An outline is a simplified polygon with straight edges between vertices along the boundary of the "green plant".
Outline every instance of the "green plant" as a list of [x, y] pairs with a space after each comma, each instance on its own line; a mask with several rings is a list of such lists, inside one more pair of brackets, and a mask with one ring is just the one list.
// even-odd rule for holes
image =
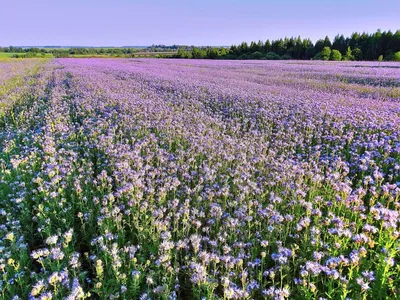
[[333, 49], [335, 50], [332, 50], [330, 56], [330, 60], [335, 61], [341, 61], [342, 57], [341, 53], [337, 50]]
[[329, 60], [331, 55], [331, 51], [332, 52], [330, 48], [328, 47], [324, 47], [322, 51], [321, 52], [320, 56], [322, 60]]

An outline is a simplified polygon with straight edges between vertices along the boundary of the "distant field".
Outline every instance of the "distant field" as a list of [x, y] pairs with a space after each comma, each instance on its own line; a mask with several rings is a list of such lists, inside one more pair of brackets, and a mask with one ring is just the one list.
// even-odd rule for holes
[[[0, 58], [10, 58], [14, 55], [22, 55], [26, 53], [14, 53], [4, 52], [0, 52]], [[54, 57], [53, 54], [49, 53], [46, 53], [45, 56], [45, 58], [49, 58]], [[37, 54], [36, 58], [42, 58], [41, 53], [40, 53], [38, 54]]]
[[[111, 54], [107, 53], [103, 54], [71, 54], [67, 55], [70, 57], [77, 58], [119, 58], [117, 57], [126, 58], [133, 57], [133, 55], [136, 57], [145, 57], [149, 58], [162, 57], [169, 57], [176, 54], [176, 52], [135, 52], [137, 53], [127, 54]], [[10, 58], [14, 56], [12, 55], [22, 55], [26, 53], [10, 53], [0, 52], [0, 58]], [[45, 58], [50, 58], [55, 57], [50, 53], [46, 53]], [[40, 53], [35, 57], [40, 58], [42, 58], [41, 53]]]
[[80, 58], [115, 58], [122, 57], [120, 58], [139, 57], [145, 57], [150, 58], [161, 57], [169, 57], [176, 54], [176, 52], [134, 52], [136, 53], [128, 54], [108, 54], [110, 53], [104, 54], [70, 54], [69, 57]]
[[16, 53], [10, 53], [0, 52], [0, 58], [7, 58], [11, 57], [15, 54], [18, 54]]

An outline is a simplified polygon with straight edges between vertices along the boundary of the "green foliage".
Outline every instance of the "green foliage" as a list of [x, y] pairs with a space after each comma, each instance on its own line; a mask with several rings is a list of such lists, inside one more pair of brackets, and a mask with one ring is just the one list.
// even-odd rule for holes
[[217, 48], [209, 47], [208, 47], [206, 52], [207, 54], [207, 58], [214, 59], [218, 57], [219, 56], [219, 52]]
[[317, 52], [315, 48], [313, 47], [309, 47], [308, 49], [307, 47], [305, 54], [305, 58], [308, 59], [313, 58], [316, 54]]
[[[373, 61], [379, 60], [382, 54], [385, 61], [392, 61], [394, 58], [394, 54], [400, 51], [400, 29], [395, 32], [378, 30], [371, 34], [354, 32], [350, 37], [346, 37], [342, 34], [336, 35], [332, 43], [328, 36], [322, 39], [317, 40], [315, 44], [309, 39], [302, 39], [300, 36], [296, 37], [287, 37], [274, 40], [259, 41], [243, 42], [238, 45], [232, 45], [229, 49], [216, 47], [200, 47], [180, 45], [154, 45], [140, 49], [131, 47], [111, 48], [78, 47], [66, 48], [56, 47], [36, 48], [24, 48], [11, 46], [7, 47], [0, 47], [0, 57], [13, 57], [18, 58], [41, 57], [109, 57], [162, 57], [207, 59], [278, 59], [274, 56], [266, 55], [271, 52], [285, 59], [321, 59], [326, 60], [330, 59], [331, 52], [328, 54], [327, 48], [339, 51], [343, 60], [354, 60], [358, 61], [365, 60]], [[262, 58], [258, 53], [263, 54]]]
[[37, 57], [37, 53], [35, 52], [26, 52], [28, 53], [23, 54], [25, 53], [18, 53], [13, 55], [12, 58], [32, 58]]
[[227, 54], [227, 50], [225, 48], [221, 48], [220, 52], [220, 56], [226, 56]]
[[342, 56], [340, 52], [341, 51], [339, 51], [335, 49], [331, 51], [330, 56], [330, 60], [335, 61], [340, 61], [342, 60]]
[[400, 62], [400, 51], [398, 52], [396, 52], [393, 56], [393, 61], [395, 61]]
[[58, 51], [52, 54], [57, 58], [69, 57], [69, 53], [66, 51]]
[[207, 51], [203, 49], [195, 47], [193, 47], [192, 52], [192, 57], [196, 59], [197, 57], [197, 59], [206, 58], [207, 56]]
[[346, 53], [343, 57], [343, 60], [347, 61], [351, 61], [354, 60], [354, 55], [353, 57], [352, 52], [350, 46], [347, 49]]
[[324, 60], [329, 60], [331, 55], [331, 51], [332, 52], [330, 48], [331, 47], [324, 47], [322, 51], [321, 52], [321, 59]]
[[263, 47], [263, 52], [267, 53], [271, 51], [271, 43], [269, 39], [268, 38]]
[[247, 54], [242, 54], [238, 57], [241, 61], [242, 60], [250, 59], [250, 56]]
[[326, 36], [324, 40], [324, 47], [328, 47], [331, 48], [332, 46], [332, 44], [328, 36]]
[[265, 60], [278, 60], [282, 58], [277, 54], [273, 52], [268, 52], [264, 57]]
[[250, 43], [250, 46], [245, 42], [237, 46], [233, 45], [231, 48], [231, 58], [240, 58], [247, 57], [251, 58], [251, 53], [258, 52], [266, 53], [273, 52], [282, 57], [288, 58], [289, 55], [293, 59], [323, 59], [327, 60], [331, 57], [323, 50], [327, 47], [333, 50], [339, 51], [343, 60], [377, 60], [380, 55], [384, 55], [385, 60], [393, 60], [393, 53], [400, 51], [400, 29], [393, 34], [390, 30], [386, 32], [378, 31], [372, 34], [362, 33], [353, 33], [350, 37], [346, 37], [342, 34], [336, 35], [332, 43], [327, 35], [324, 39], [320, 39], [314, 44], [308, 39], [302, 39], [299, 37], [281, 38], [273, 41], [267, 40], [264, 44], [260, 41], [256, 42], [254, 41]]
[[321, 53], [321, 52], [317, 53], [312, 59], [313, 60], [322, 60]]
[[388, 53], [387, 51], [384, 57], [384, 60], [387, 61], [393, 61], [393, 59], [394, 53], [392, 51], [388, 51]]
[[193, 57], [193, 53], [191, 52], [185, 52], [185, 57], [183, 58], [192, 59]]
[[383, 61], [383, 55], [381, 55], [378, 57], [378, 61]]
[[316, 49], [314, 50], [318, 53], [322, 51], [324, 47], [324, 40], [321, 39], [317, 41], [314, 48]]
[[177, 57], [182, 58], [184, 58], [186, 54], [185, 55], [185, 50], [183, 48], [179, 48], [177, 52]]
[[338, 50], [340, 53], [344, 55], [348, 46], [346, 42], [346, 40], [343, 34], [341, 35], [336, 35], [334, 41], [332, 45], [332, 49]]
[[361, 49], [357, 48], [356, 48], [352, 50], [352, 55], [354, 58], [354, 60], [359, 61], [361, 61], [363, 58], [363, 53]]
[[262, 53], [258, 51], [255, 51], [257, 52], [252, 53], [250, 57], [252, 59], [262, 59], [264, 55]]

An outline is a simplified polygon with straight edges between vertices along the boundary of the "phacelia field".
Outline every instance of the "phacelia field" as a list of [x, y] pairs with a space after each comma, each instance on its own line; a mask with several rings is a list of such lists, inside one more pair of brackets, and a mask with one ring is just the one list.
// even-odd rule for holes
[[123, 59], [0, 60], [0, 298], [5, 299], [352, 299], [400, 299], [400, 63], [387, 63], [284, 61], [235, 61]]

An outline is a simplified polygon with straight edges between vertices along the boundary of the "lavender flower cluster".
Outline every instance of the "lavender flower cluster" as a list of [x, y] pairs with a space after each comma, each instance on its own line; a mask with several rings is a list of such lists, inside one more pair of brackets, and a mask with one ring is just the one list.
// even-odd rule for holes
[[[400, 65], [395, 63], [171, 60], [131, 59], [55, 59], [45, 63], [32, 60], [20, 60], [14, 74], [9, 76], [10, 61], [0, 61], [0, 86], [9, 87], [0, 100], [0, 297], [8, 299], [380, 299], [400, 296]], [[11, 83], [17, 75], [19, 84]]]

